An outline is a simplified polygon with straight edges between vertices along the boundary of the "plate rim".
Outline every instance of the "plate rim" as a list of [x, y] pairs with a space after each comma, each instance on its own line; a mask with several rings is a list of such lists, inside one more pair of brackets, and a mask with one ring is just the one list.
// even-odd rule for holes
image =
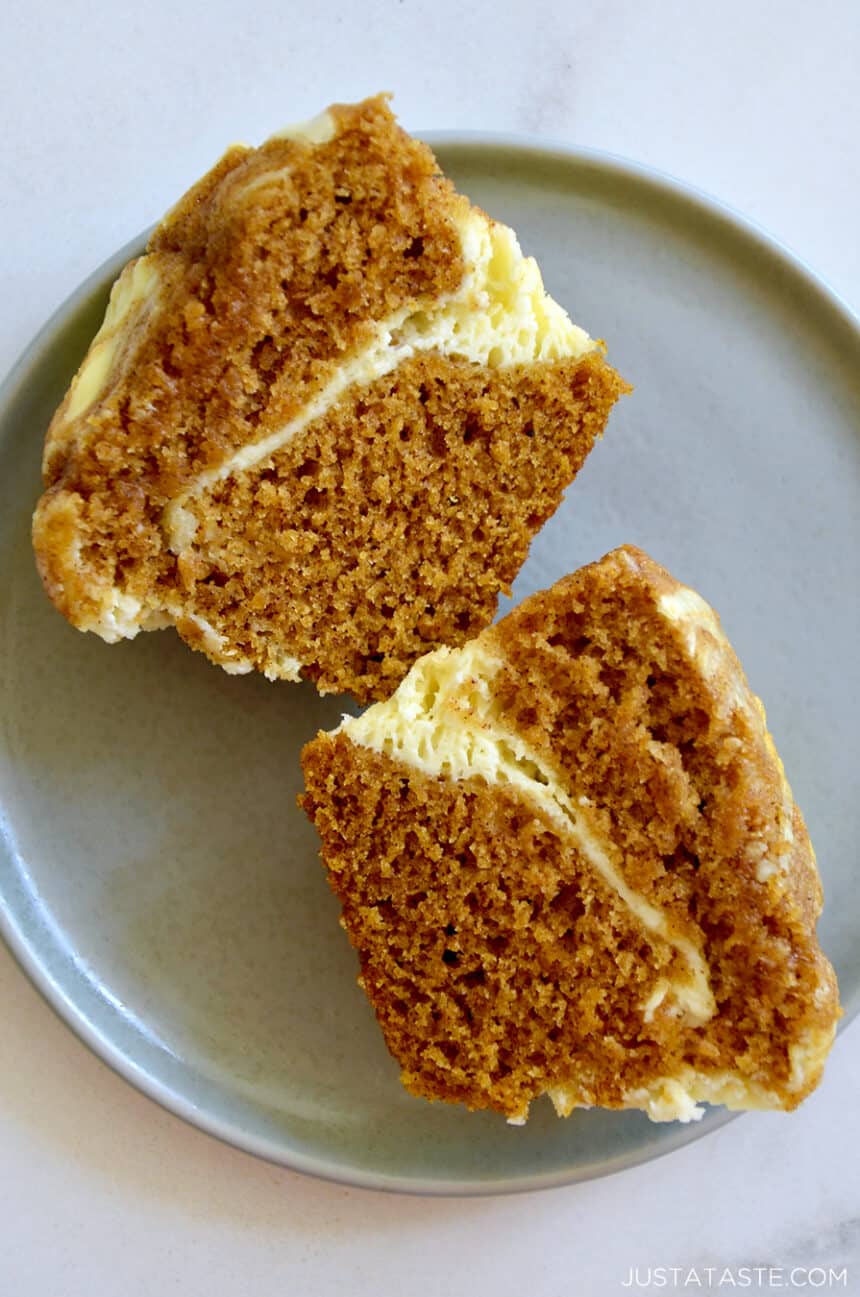
[[[258, 1136], [198, 1105], [134, 1061], [91, 1023], [84, 1010], [63, 989], [40, 958], [15, 920], [4, 893], [0, 890], [0, 937], [23, 973], [56, 1016], [101, 1061], [148, 1100], [220, 1142], [285, 1169], [349, 1187], [421, 1196], [444, 1197], [498, 1196], [556, 1188], [606, 1176], [661, 1158], [700, 1139], [744, 1114], [720, 1108], [709, 1108], [705, 1117], [693, 1126], [675, 1123], [673, 1134], [660, 1143], [583, 1167], [489, 1179], [426, 1178], [369, 1171], [275, 1145], [269, 1137]], [[556, 139], [525, 133], [447, 130], [414, 132], [434, 149], [457, 148], [479, 152], [495, 151], [580, 169], [591, 168], [626, 183], [644, 184], [655, 193], [693, 208], [700, 216], [720, 220], [732, 234], [747, 241], [795, 275], [837, 315], [860, 348], [860, 313], [798, 253], [760, 224], [709, 192], [668, 172], [606, 150], [572, 145]], [[62, 301], [20, 353], [0, 385], [0, 411], [10, 404], [54, 345], [71, 312], [131, 258], [141, 253], [148, 233], [147, 229], [104, 260]], [[853, 989], [839, 1026], [840, 1034], [860, 1012], [860, 984]], [[0, 804], [0, 832], [5, 850], [17, 857], [6, 809]]]

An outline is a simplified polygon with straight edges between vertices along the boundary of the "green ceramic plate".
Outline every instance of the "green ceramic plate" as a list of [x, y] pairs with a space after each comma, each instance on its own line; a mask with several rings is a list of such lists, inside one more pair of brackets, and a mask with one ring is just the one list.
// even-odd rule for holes
[[[672, 1150], [727, 1119], [715, 1110], [698, 1126], [656, 1126], [640, 1115], [581, 1112], [562, 1123], [541, 1100], [526, 1128], [411, 1098], [403, 1090], [355, 978], [356, 966], [317, 858], [316, 838], [297, 807], [300, 747], [319, 728], [336, 724], [344, 701], [319, 699], [311, 688], [226, 676], [165, 631], [114, 647], [70, 629], [42, 595], [28, 538], [44, 429], [101, 318], [110, 284], [138, 243], [113, 257], [59, 310], [23, 357], [2, 391], [0, 540], [3, 562], [0, 794], [5, 824], [0, 870], [0, 915], [7, 942], [50, 1003], [107, 1062], [157, 1101], [226, 1141], [294, 1168], [360, 1185], [428, 1192], [493, 1192], [553, 1185], [606, 1173]], [[860, 330], [847, 308], [779, 246], [720, 205], [619, 159], [513, 141], [462, 136], [435, 139], [441, 163], [465, 192], [518, 230], [524, 247], [539, 256], [549, 288], [593, 334], [609, 339], [611, 359], [635, 385], [556, 517], [540, 535], [517, 584], [518, 598], [627, 540], [642, 546], [715, 604], [760, 694], [817, 848], [828, 902], [820, 930], [850, 1011], [860, 999], [860, 897], [855, 884], [860, 804], [849, 768], [860, 725], [857, 557], [860, 543]]]

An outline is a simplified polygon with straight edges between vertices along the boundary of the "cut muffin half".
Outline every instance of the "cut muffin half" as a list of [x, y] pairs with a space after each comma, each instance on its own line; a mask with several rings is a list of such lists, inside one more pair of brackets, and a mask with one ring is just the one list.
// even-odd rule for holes
[[519, 1123], [536, 1097], [547, 1092], [561, 1116], [587, 1106], [642, 1109], [654, 1120], [698, 1118], [704, 1101], [739, 1108], [792, 1108], [817, 1085], [840, 1011], [835, 977], [815, 938], [822, 893], [810, 840], [755, 698], [711, 608], [643, 553], [625, 546], [530, 599], [463, 648], [432, 652], [414, 666], [394, 695], [304, 748], [305, 808], [321, 835], [323, 860], [361, 964], [361, 979], [407, 1088], [418, 1095], [497, 1110]]
[[356, 106], [334, 106], [310, 124], [275, 136], [257, 149], [234, 147], [168, 214], [114, 286], [105, 320], [48, 431], [44, 460], [45, 492], [36, 509], [33, 532], [39, 569], [50, 597], [73, 625], [113, 641], [168, 624], [229, 672], [260, 670], [271, 678], [312, 678], [321, 691], [350, 690], [359, 700], [387, 696], [415, 659], [440, 644], [460, 644], [488, 624], [526, 555], [531, 538], [554, 511], [593, 445], [624, 385], [596, 345], [544, 291], [537, 265], [522, 255], [515, 235], [457, 194], [426, 146], [404, 134], [381, 96]]

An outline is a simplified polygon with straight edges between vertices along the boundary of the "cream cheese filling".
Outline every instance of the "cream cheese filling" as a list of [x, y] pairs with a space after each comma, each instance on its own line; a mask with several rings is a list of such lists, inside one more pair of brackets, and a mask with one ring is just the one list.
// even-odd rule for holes
[[159, 284], [158, 270], [153, 256], [142, 256], [126, 265], [113, 286], [103, 322], [91, 344], [86, 357], [71, 384], [68, 401], [64, 413], [64, 421], [70, 423], [84, 413], [105, 391], [116, 365], [121, 346], [139, 322], [141, 312], [156, 301]]
[[316, 145], [330, 142], [338, 133], [338, 124], [334, 115], [327, 109], [304, 121], [287, 126], [272, 134], [268, 139], [273, 140], [282, 139]]
[[345, 717], [339, 729], [356, 743], [404, 762], [430, 776], [461, 780], [480, 775], [490, 785], [504, 784], [517, 789], [548, 814], [594, 870], [607, 883], [646, 931], [662, 939], [681, 955], [689, 970], [687, 979], [663, 979], [642, 1009], [645, 1020], [650, 1021], [658, 1006], [671, 998], [674, 1010], [690, 1025], [702, 1025], [716, 1012], [706, 961], [691, 939], [675, 931], [664, 912], [625, 882], [614, 845], [600, 834], [588, 813], [586, 798], [572, 799], [553, 770], [515, 733], [502, 726], [492, 692], [492, 682], [502, 663], [478, 638], [459, 650], [441, 649], [425, 656], [413, 667], [390, 699], [372, 706], [357, 718]]
[[721, 701], [731, 709], [749, 711], [752, 705], [751, 696], [734, 662], [734, 656], [713, 610], [697, 592], [685, 586], [680, 586], [675, 590], [661, 595], [658, 600], [658, 612], [680, 632], [686, 651], [706, 680], [712, 681], [721, 673], [724, 677], [725, 688], [720, 691]]
[[[721, 1105], [734, 1110], [770, 1110], [781, 1106], [780, 1095], [753, 1079], [745, 1080], [731, 1073], [703, 1073], [685, 1065], [675, 1077], [657, 1077], [645, 1086], [628, 1089], [622, 1096], [623, 1107], [641, 1109], [655, 1123], [678, 1121], [685, 1123], [701, 1120], [705, 1112], [703, 1104]], [[588, 1109], [595, 1106], [587, 1086], [572, 1087], [554, 1086], [546, 1091], [559, 1117], [567, 1117], [576, 1109]], [[524, 1125], [528, 1116], [528, 1107], [508, 1119], [508, 1124], [516, 1126]]]

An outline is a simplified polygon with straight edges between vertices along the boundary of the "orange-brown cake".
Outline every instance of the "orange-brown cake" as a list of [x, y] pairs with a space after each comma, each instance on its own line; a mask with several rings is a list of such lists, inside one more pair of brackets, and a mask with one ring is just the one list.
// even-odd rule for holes
[[809, 838], [765, 724], [765, 717], [711, 608], [640, 551], [625, 546], [533, 597], [461, 649], [435, 651], [416, 663], [393, 696], [304, 748], [305, 809], [318, 828], [330, 883], [342, 901], [344, 925], [360, 957], [362, 981], [407, 1088], [417, 1095], [494, 1109], [521, 1123], [535, 1097], [547, 1092], [560, 1115], [588, 1106], [644, 1109], [654, 1120], [697, 1118], [703, 1101], [738, 1108], [793, 1108], [817, 1085], [840, 1011], [835, 977], [815, 938], [822, 893]]
[[49, 429], [44, 459], [45, 492], [35, 512], [33, 544], [50, 598], [74, 625], [111, 641], [173, 623], [185, 640], [231, 672], [258, 669], [271, 678], [311, 677], [322, 691], [351, 690], [358, 699], [387, 696], [415, 659], [440, 644], [460, 644], [488, 624], [525, 557], [531, 538], [557, 507], [625, 386], [592, 341], [545, 292], [536, 263], [523, 257], [515, 236], [456, 193], [426, 146], [406, 136], [380, 97], [355, 106], [337, 106], [255, 149], [236, 146], [163, 218], [143, 256], [127, 265], [114, 287], [102, 326]]

